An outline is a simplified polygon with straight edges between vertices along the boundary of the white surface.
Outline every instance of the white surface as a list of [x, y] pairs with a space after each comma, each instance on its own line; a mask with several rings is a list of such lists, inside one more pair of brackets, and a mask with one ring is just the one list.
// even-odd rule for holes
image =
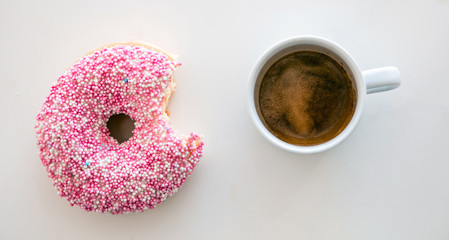
[[[0, 92], [1, 123], [2, 128], [0, 182], [0, 239], [324, 239], [449, 239], [449, 95], [448, 64], [449, 48], [449, 0], [409, 1], [282, 1], [163, 1], [157, 2], [143, 1], [72, 1], [34, 1], [26, 2], [8, 0], [0, 2], [0, 71], [2, 78]], [[119, 41], [136, 39], [150, 42], [179, 55], [183, 65], [177, 74], [178, 88], [169, 106], [174, 127], [183, 132], [194, 131], [206, 135], [204, 156], [192, 175], [180, 191], [151, 212], [116, 216], [87, 213], [77, 207], [70, 207], [66, 200], [57, 196], [38, 157], [34, 130], [35, 118], [53, 82], [82, 55], [103, 45]], [[363, 70], [393, 64], [401, 70], [403, 83], [399, 89], [367, 96], [364, 115], [353, 133], [343, 144], [327, 152], [305, 156], [286, 152], [272, 145], [257, 132], [250, 119], [246, 103], [249, 72], [258, 57], [272, 44], [288, 37], [303, 34], [319, 35], [338, 42], [353, 55]]]

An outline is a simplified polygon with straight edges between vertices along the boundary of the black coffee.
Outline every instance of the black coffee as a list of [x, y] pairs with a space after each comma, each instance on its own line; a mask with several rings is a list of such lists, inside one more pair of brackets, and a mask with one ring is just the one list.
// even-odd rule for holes
[[356, 97], [352, 81], [342, 66], [332, 58], [322, 53], [311, 51], [298, 51], [285, 56], [278, 60], [270, 67], [262, 79], [259, 95], [259, 105], [264, 124], [270, 132], [283, 141], [297, 145], [317, 145], [329, 141], [338, 135], [348, 125], [355, 111]]

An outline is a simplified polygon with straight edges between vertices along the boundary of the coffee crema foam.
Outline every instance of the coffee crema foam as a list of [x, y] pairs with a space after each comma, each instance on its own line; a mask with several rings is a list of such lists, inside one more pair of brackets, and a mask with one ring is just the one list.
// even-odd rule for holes
[[299, 51], [287, 55], [275, 62], [268, 70], [262, 80], [259, 92], [259, 107], [264, 120], [264, 124], [270, 132], [283, 141], [297, 145], [317, 145], [331, 140], [344, 130], [352, 118], [355, 110], [356, 99], [352, 81], [342, 66], [332, 58], [322, 53], [311, 51]]

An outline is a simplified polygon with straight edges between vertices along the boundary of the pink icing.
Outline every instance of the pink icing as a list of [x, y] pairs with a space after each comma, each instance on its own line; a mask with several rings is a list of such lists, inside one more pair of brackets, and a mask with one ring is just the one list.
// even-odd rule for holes
[[[85, 56], [57, 80], [37, 117], [36, 131], [41, 160], [60, 195], [66, 198], [73, 205], [78, 205], [87, 211], [108, 212], [115, 214], [151, 209], [176, 192], [190, 174], [202, 155], [203, 144], [198, 135], [191, 133], [187, 136], [181, 137], [175, 134], [164, 117], [163, 106], [165, 91], [172, 79], [173, 73], [180, 63], [172, 61], [163, 54], [142, 46], [121, 45], [102, 49]], [[110, 116], [118, 113], [128, 114], [135, 122], [135, 129], [131, 138], [126, 142], [120, 144], [109, 135], [106, 123]]]

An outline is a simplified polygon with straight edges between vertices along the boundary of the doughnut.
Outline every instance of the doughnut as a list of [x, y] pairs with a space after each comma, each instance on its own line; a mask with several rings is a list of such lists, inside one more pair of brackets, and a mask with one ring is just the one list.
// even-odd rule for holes
[[[131, 42], [110, 45], [85, 55], [56, 80], [37, 117], [36, 132], [41, 161], [60, 196], [66, 198], [72, 206], [77, 205], [87, 211], [116, 214], [145, 211], [153, 208], [179, 189], [190, 175], [202, 155], [203, 145], [202, 138], [194, 133], [179, 135], [170, 126], [166, 108], [170, 97], [176, 86], [173, 74], [181, 64], [173, 57], [159, 48], [145, 43]], [[126, 114], [136, 122], [131, 138], [122, 143], [111, 137], [107, 125], [108, 118], [116, 114]]]

